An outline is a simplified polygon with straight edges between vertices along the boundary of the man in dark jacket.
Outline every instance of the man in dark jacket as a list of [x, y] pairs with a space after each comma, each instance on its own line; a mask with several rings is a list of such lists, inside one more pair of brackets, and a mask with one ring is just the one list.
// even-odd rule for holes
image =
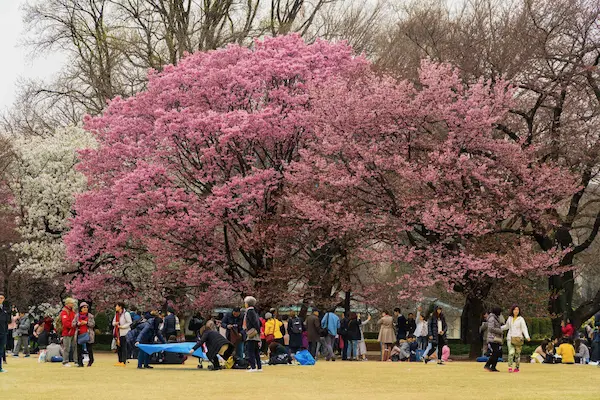
[[212, 370], [215, 371], [220, 369], [220, 365], [218, 355], [220, 355], [231, 365], [233, 365], [233, 359], [231, 356], [234, 350], [234, 346], [224, 337], [217, 331], [209, 329], [208, 330], [205, 325], [201, 330], [201, 337], [194, 347], [190, 350], [190, 354], [192, 354], [199, 348], [205, 344], [207, 348], [207, 357], [212, 362], [213, 366]]
[[244, 341], [242, 335], [243, 313], [242, 315], [240, 307], [235, 307], [232, 311], [226, 314], [222, 320], [221, 325], [222, 327], [226, 328], [226, 336], [227, 340], [235, 346], [235, 354], [238, 359], [244, 359]]
[[11, 315], [8, 311], [4, 309], [4, 304], [5, 297], [3, 293], [0, 293], [0, 373], [6, 372], [2, 367], [2, 363], [5, 356], [5, 350], [6, 342], [8, 331], [8, 324], [11, 319]]
[[408, 315], [407, 322], [407, 338], [412, 335], [414, 335], [416, 328], [416, 322], [415, 317], [413, 313], [409, 313]]
[[394, 311], [394, 315], [396, 318], [396, 333], [397, 339], [398, 341], [406, 339], [407, 335], [408, 328], [407, 319], [403, 316], [400, 308], [395, 308]]
[[[157, 316], [150, 319], [144, 324], [144, 327], [137, 337], [135, 345], [137, 346], [139, 343], [146, 344], [153, 344], [156, 336], [162, 344], [166, 343], [166, 341], [162, 335], [159, 327], [163, 320]], [[154, 367], [149, 366], [150, 355], [143, 351], [139, 349], [138, 360], [138, 369], [146, 368], [150, 369]]]
[[162, 333], [164, 337], [168, 338], [171, 336], [177, 336], [176, 323], [176, 317], [174, 313], [174, 309], [170, 307], [168, 307], [167, 311], [167, 315], [164, 319], [164, 324]]
[[321, 339], [321, 322], [319, 318], [319, 309], [313, 309], [312, 314], [307, 317], [306, 322], [306, 330], [308, 335], [309, 349], [310, 354], [316, 359], [317, 350], [317, 346]]

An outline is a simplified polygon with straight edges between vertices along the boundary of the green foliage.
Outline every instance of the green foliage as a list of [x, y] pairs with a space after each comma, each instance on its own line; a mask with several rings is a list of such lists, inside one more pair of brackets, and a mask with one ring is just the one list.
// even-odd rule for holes
[[530, 335], [534, 340], [541, 340], [545, 338], [550, 338], [552, 335], [552, 322], [550, 318], [544, 318], [532, 317], [526, 319]]
[[113, 319], [106, 314], [106, 313], [102, 312], [95, 315], [95, 319], [96, 329], [100, 330], [101, 333], [105, 333], [109, 331], [110, 323], [110, 321]]

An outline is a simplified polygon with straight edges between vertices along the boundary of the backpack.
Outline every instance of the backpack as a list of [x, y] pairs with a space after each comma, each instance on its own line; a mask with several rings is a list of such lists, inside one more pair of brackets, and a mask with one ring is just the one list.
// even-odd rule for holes
[[298, 317], [294, 317], [290, 322], [290, 329], [291, 333], [295, 334], [299, 334], [302, 333], [302, 320]]

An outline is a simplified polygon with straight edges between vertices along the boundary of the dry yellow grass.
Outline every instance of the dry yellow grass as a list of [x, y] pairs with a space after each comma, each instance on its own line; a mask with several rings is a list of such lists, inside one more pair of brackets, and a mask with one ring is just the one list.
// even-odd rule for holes
[[[133, 362], [126, 368], [114, 367], [115, 354], [98, 354], [93, 368], [64, 368], [59, 364], [38, 364], [35, 358], [10, 358], [6, 374], [0, 374], [0, 400], [36, 400], [55, 399], [112, 400], [117, 399], [136, 400], [171, 399], [252, 399], [301, 400], [354, 399], [486, 399], [540, 399], [547, 400], [600, 399], [599, 379], [600, 368], [580, 365], [539, 365], [523, 364], [521, 374], [489, 373], [482, 371], [482, 364], [462, 362], [449, 363], [445, 366], [425, 365], [418, 363], [344, 362], [327, 363], [322, 361], [313, 367], [287, 366], [266, 366], [264, 372], [252, 374], [237, 370], [216, 371], [198, 370], [194, 361], [182, 366], [158, 366], [152, 370], [137, 370]], [[501, 364], [500, 368], [506, 371], [506, 364]]]

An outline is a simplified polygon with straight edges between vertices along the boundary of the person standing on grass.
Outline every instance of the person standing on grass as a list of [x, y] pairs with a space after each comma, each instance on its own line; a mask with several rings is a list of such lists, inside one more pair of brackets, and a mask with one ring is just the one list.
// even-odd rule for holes
[[306, 329], [303, 319], [296, 315], [295, 311], [290, 311], [287, 327], [287, 332], [289, 336], [289, 350], [292, 355], [304, 348], [303, 343], [302, 337], [303, 333]]
[[366, 343], [364, 337], [364, 329], [363, 327], [368, 324], [371, 320], [371, 316], [369, 313], [367, 320], [363, 321], [361, 318], [361, 314], [357, 314], [358, 322], [359, 320], [360, 335], [360, 339], [358, 343], [358, 354], [359, 358], [363, 361], [367, 361], [367, 350]]
[[417, 310], [416, 328], [415, 333], [417, 344], [419, 350], [426, 350], [428, 342], [427, 336], [428, 338], [428, 324], [425, 315], [423, 315], [421, 306], [419, 306]]
[[389, 359], [392, 348], [392, 346], [396, 341], [396, 336], [394, 332], [393, 324], [394, 324], [392, 316], [389, 315], [387, 311], [382, 311], [382, 317], [378, 320], [377, 325], [380, 326], [378, 340], [381, 344], [382, 348], [381, 361], [386, 361]]
[[430, 318], [428, 325], [428, 337], [432, 344], [431, 348], [423, 358], [425, 363], [435, 351], [437, 347], [438, 366], [443, 364], [442, 354], [443, 352], [443, 347], [446, 343], [447, 328], [448, 329], [445, 317], [442, 311], [442, 307], [438, 305]]
[[262, 371], [262, 366], [260, 358], [260, 351], [261, 337], [260, 333], [261, 327], [261, 322], [255, 309], [256, 299], [251, 296], [247, 296], [244, 300], [246, 310], [242, 326], [246, 334], [246, 344], [245, 349], [251, 368], [247, 372], [253, 372]]
[[487, 322], [488, 316], [489, 316], [487, 312], [482, 313], [482, 321], [479, 330], [482, 340], [482, 351], [481, 355], [484, 356], [488, 351], [488, 341]]
[[5, 349], [7, 338], [9, 321], [11, 320], [11, 316], [9, 312], [4, 308], [4, 302], [5, 298], [4, 294], [0, 291], [0, 373], [6, 372], [3, 368], [3, 360], [5, 356]]
[[125, 305], [122, 301], [116, 304], [115, 309], [116, 313], [112, 323], [113, 327], [113, 335], [117, 343], [118, 361], [114, 366], [124, 367], [126, 366], [128, 353], [127, 348], [127, 342], [126, 338], [127, 334], [131, 329], [130, 328], [132, 321], [130, 314], [125, 309]]
[[[156, 310], [152, 312], [153, 317], [148, 320], [139, 334], [136, 339], [135, 345], [137, 348], [139, 344], [154, 344], [155, 338], [158, 338], [161, 343], [165, 345], [166, 341], [163, 336], [162, 337], [160, 326], [163, 322]], [[139, 348], [138, 359], [138, 369], [146, 368], [147, 369], [152, 369], [153, 367], [149, 365], [150, 355]], [[215, 331], [218, 336], [220, 334]]]
[[95, 324], [95, 319], [93, 314], [89, 313], [89, 306], [86, 302], [82, 302], [79, 307], [80, 311], [76, 316], [74, 324], [77, 326], [77, 341], [78, 367], [84, 367], [83, 360], [83, 347], [86, 346], [89, 359], [87, 367], [91, 367], [94, 362], [93, 344], [95, 340], [95, 334], [94, 330]]
[[168, 338], [171, 336], [177, 337], [177, 331], [176, 327], [177, 323], [175, 312], [172, 307], [167, 307], [167, 315], [164, 319], [164, 324], [162, 332], [162, 336]]
[[513, 305], [510, 311], [510, 315], [506, 323], [502, 328], [504, 330], [508, 330], [507, 339], [507, 343], [509, 351], [508, 358], [509, 367], [508, 371], [509, 373], [516, 372], [516, 373], [520, 372], [520, 362], [522, 347], [525, 339], [529, 342], [530, 338], [525, 320], [520, 313], [520, 309], [518, 305]]
[[18, 321], [16, 331], [16, 338], [15, 345], [13, 351], [13, 356], [18, 358], [21, 347], [23, 350], [25, 357], [30, 357], [29, 346], [29, 331], [32, 322], [29, 316], [22, 312], [21, 311]]
[[487, 327], [488, 337], [488, 342], [491, 349], [491, 355], [483, 368], [489, 372], [499, 372], [496, 367], [499, 359], [502, 354], [502, 349], [503, 335], [501, 319], [501, 310], [499, 307], [495, 307], [488, 315]]
[[347, 353], [347, 359], [359, 361], [358, 350], [358, 343], [361, 338], [361, 324], [356, 313], [351, 312], [349, 318], [347, 336], [348, 343], [347, 344], [348, 348]]
[[244, 316], [242, 315], [240, 307], [234, 307], [232, 311], [226, 314], [225, 315], [222, 321], [222, 327], [225, 327], [226, 331], [226, 339], [232, 343], [236, 347], [235, 353], [238, 359], [244, 359], [244, 343], [242, 333], [242, 325]]
[[335, 308], [326, 313], [323, 317], [321, 321], [321, 326], [327, 330], [327, 334], [324, 339], [325, 343], [325, 353], [326, 361], [335, 361], [335, 357], [333, 349], [334, 344], [335, 340], [338, 336], [338, 332], [340, 327], [340, 321], [339, 317], [335, 313]]
[[67, 298], [65, 301], [65, 305], [59, 316], [62, 327], [61, 335], [63, 342], [63, 367], [70, 367], [69, 362], [73, 362], [77, 357], [77, 350], [75, 338], [76, 328], [73, 323], [76, 315], [74, 309], [76, 301], [72, 298]]
[[319, 317], [319, 310], [313, 307], [312, 314], [307, 317], [306, 322], [306, 330], [308, 335], [309, 351], [315, 360], [317, 359], [317, 348], [319, 343], [321, 339], [321, 325]]

